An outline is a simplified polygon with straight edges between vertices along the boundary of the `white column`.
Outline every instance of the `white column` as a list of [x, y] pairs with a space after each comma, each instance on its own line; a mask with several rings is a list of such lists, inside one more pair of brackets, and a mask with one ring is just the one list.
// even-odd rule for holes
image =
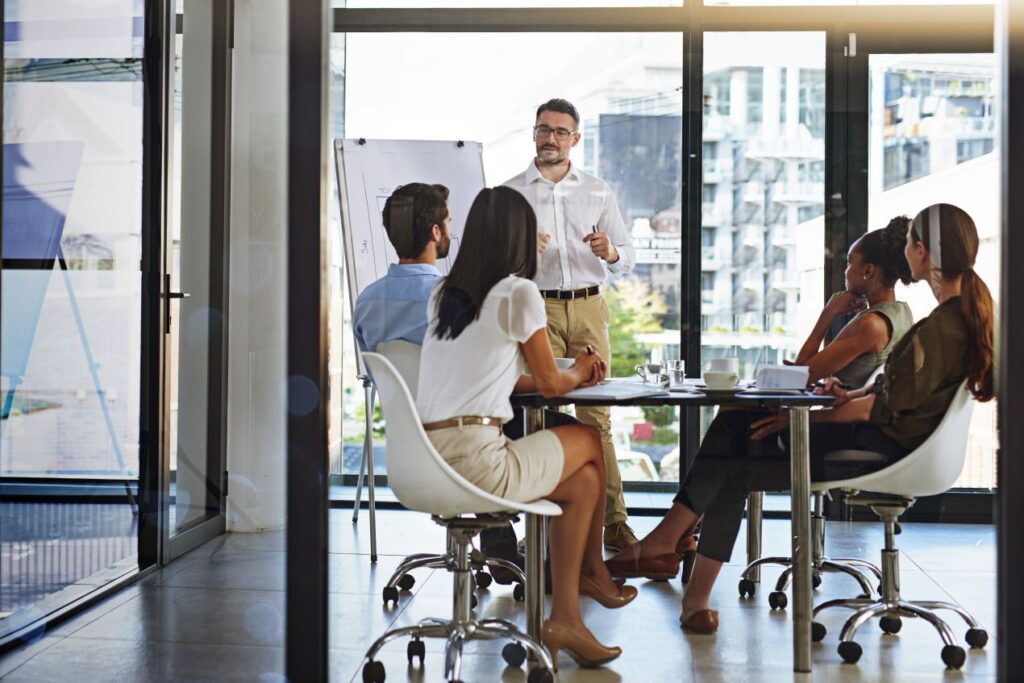
[[763, 118], [762, 133], [766, 140], [773, 140], [778, 137], [781, 114], [781, 89], [782, 85], [781, 68], [776, 66], [769, 66], [764, 68], [763, 77], [762, 100], [762, 114]]
[[283, 527], [285, 522], [286, 394], [285, 390], [286, 356], [286, 245], [287, 3], [271, 0], [236, 0], [232, 127], [231, 254], [230, 258], [228, 404], [228, 467], [230, 474], [227, 527], [231, 531], [256, 531]]
[[748, 85], [748, 74], [745, 70], [737, 69], [730, 74], [730, 110], [729, 117], [731, 125], [740, 127], [742, 135], [746, 133], [744, 129], [747, 119]]
[[799, 120], [800, 106], [800, 68], [795, 66], [791, 66], [786, 69], [786, 81], [787, 85], [786, 90], [787, 95], [785, 104], [786, 112], [786, 123], [785, 138], [791, 139], [796, 137], [800, 122]]

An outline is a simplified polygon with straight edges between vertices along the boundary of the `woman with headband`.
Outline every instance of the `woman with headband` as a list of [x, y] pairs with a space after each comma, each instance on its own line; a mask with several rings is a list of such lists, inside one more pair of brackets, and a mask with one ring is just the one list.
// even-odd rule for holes
[[[894, 347], [877, 382], [872, 387], [847, 392], [834, 377], [827, 380], [823, 391], [836, 397], [833, 408], [811, 412], [811, 480], [819, 481], [856, 476], [888, 467], [919, 446], [935, 430], [963, 381], [979, 402], [993, 399], [993, 303], [989, 290], [973, 269], [980, 241], [973, 220], [963, 210], [948, 204], [936, 204], [920, 212], [909, 226], [904, 253], [915, 281], [926, 281], [938, 303], [932, 313], [914, 325]], [[716, 419], [672, 507], [656, 528], [640, 544], [645, 556], [671, 552], [678, 538], [703, 514], [697, 561], [682, 600], [681, 626], [699, 633], [714, 633], [718, 627], [718, 612], [709, 609], [710, 592], [723, 563], [729, 561], [739, 528], [747, 495], [750, 490], [786, 490], [789, 485], [789, 456], [773, 435], [781, 431], [782, 441], [788, 441], [786, 414], [768, 416], [751, 423], [744, 412], [734, 411]], [[868, 463], [826, 463], [823, 455], [836, 450], [867, 450], [883, 455], [884, 461]]]

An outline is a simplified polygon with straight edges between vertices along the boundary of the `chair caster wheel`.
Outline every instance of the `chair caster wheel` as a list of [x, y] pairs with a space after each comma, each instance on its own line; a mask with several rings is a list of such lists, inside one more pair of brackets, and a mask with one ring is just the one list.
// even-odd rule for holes
[[391, 586], [386, 586], [382, 592], [384, 607], [387, 608], [389, 602], [393, 602], [396, 607], [399, 601], [399, 592], [397, 587]]
[[379, 661], [369, 660], [364, 666], [362, 670], [362, 679], [363, 683], [384, 683], [385, 679], [385, 669], [383, 663]]
[[853, 641], [839, 642], [838, 651], [844, 662], [852, 664], [858, 661], [862, 654], [862, 649], [860, 645]]
[[947, 645], [942, 648], [941, 656], [942, 660], [948, 668], [958, 670], [962, 668], [966, 660], [966, 653], [964, 649], [955, 645]]
[[527, 678], [527, 683], [554, 683], [554, 677], [552, 671], [546, 668], [537, 667], [531, 670]]
[[738, 587], [739, 593], [741, 598], [750, 598], [754, 597], [756, 590], [756, 586], [755, 582], [749, 579], [741, 579]]
[[821, 574], [816, 571], [812, 576], [812, 583], [813, 589], [818, 589], [821, 585], [823, 580]]
[[785, 592], [779, 591], [774, 591], [769, 594], [769, 604], [772, 610], [784, 610], [788, 604], [788, 598]]
[[410, 591], [415, 584], [415, 577], [409, 574], [403, 574], [398, 580], [397, 584], [400, 589], [404, 591]]
[[879, 623], [881, 630], [887, 634], [894, 635], [900, 631], [902, 627], [902, 621], [900, 617], [882, 616]]
[[418, 639], [414, 639], [409, 642], [407, 646], [407, 657], [409, 665], [412, 665], [414, 658], [418, 658], [421, 669], [424, 663], [425, 655], [425, 645], [423, 641]]
[[984, 648], [988, 640], [988, 634], [984, 629], [976, 628], [972, 628], [967, 631], [966, 638], [966, 642], [973, 648]]
[[513, 597], [515, 601], [519, 602], [523, 602], [525, 599], [525, 586], [521, 583], [516, 583], [513, 589]]
[[492, 576], [488, 573], [483, 571], [479, 571], [475, 573], [475, 579], [477, 587], [481, 589], [486, 589], [491, 585], [492, 581]]
[[827, 630], [823, 623], [816, 622], [812, 622], [811, 636], [813, 642], [821, 642], [825, 637], [827, 633]]
[[475, 593], [471, 593], [471, 609], [476, 609], [477, 606], [479, 601]]
[[527, 655], [526, 649], [518, 643], [513, 642], [505, 645], [502, 650], [502, 657], [508, 666], [518, 668], [526, 661]]

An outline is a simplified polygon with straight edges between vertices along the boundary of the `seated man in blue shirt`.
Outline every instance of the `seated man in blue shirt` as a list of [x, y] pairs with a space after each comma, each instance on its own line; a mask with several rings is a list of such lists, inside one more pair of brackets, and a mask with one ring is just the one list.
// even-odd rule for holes
[[[353, 318], [353, 327], [357, 341], [362, 351], [374, 351], [379, 343], [401, 339], [422, 346], [427, 327], [427, 301], [432, 289], [442, 276], [435, 265], [437, 259], [446, 257], [449, 251], [451, 215], [447, 207], [448, 189], [440, 184], [411, 183], [399, 187], [388, 199], [382, 213], [383, 224], [399, 258], [399, 264], [392, 264], [384, 277], [367, 286], [357, 298]], [[523, 567], [523, 557], [517, 550], [515, 533], [510, 523], [507, 528], [487, 529], [481, 535], [480, 546], [485, 555], [510, 560]], [[514, 440], [523, 436], [522, 409], [517, 409], [515, 418], [502, 427], [506, 436]], [[548, 427], [576, 422], [573, 417], [554, 411], [545, 411], [545, 422]], [[512, 573], [502, 569], [492, 569], [492, 574], [497, 582], [507, 585], [513, 581]]]
[[411, 183], [400, 187], [387, 199], [382, 215], [384, 227], [400, 261], [390, 266], [386, 275], [365, 288], [357, 299], [353, 316], [353, 330], [362, 351], [374, 351], [378, 343], [401, 339], [421, 346], [427, 327], [426, 303], [432, 289], [441, 276], [435, 265], [437, 259], [447, 257], [450, 245], [449, 225], [452, 218], [447, 206], [448, 190], [445, 186]]

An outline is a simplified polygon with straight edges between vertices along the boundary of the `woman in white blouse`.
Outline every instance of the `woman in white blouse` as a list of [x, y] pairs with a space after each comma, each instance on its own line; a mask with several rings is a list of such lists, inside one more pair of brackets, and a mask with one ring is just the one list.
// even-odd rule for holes
[[583, 623], [577, 596], [586, 594], [608, 608], [622, 607], [636, 596], [635, 588], [614, 584], [604, 564], [601, 549], [605, 476], [600, 438], [596, 429], [582, 425], [559, 426], [513, 441], [502, 436], [501, 425], [512, 418], [510, 393], [537, 391], [548, 397], [601, 381], [607, 369], [603, 360], [589, 349], [582, 350], [571, 369], [558, 370], [547, 338], [545, 306], [532, 277], [536, 270], [536, 217], [526, 198], [508, 187], [481, 190], [470, 209], [456, 262], [448, 276], [435, 287], [428, 303], [429, 327], [422, 347], [417, 408], [430, 440], [454, 470], [487, 492], [517, 501], [547, 498], [561, 505], [564, 514], [552, 519], [550, 537], [552, 580], [552, 610], [541, 634], [557, 663], [557, 650], [564, 650], [582, 666], [597, 666], [617, 658], [621, 648], [602, 646]]

